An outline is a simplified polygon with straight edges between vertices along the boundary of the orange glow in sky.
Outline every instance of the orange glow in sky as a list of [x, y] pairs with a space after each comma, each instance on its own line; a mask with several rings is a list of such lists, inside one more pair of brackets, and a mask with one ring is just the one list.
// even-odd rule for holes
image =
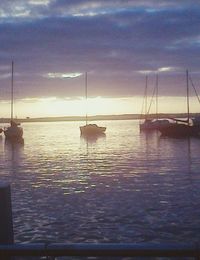
[[[69, 98], [63, 98], [63, 99], [54, 97], [44, 98], [39, 98], [19, 100], [16, 101], [14, 107], [15, 107], [14, 112], [15, 117], [21, 118], [30, 117], [46, 117], [69, 116], [84, 116], [86, 112], [90, 115], [106, 115], [129, 114], [140, 114], [142, 110], [143, 97], [135, 96], [136, 97], [113, 98], [104, 98], [102, 97], [88, 98], [87, 103], [84, 98], [71, 99]], [[180, 97], [159, 97], [158, 104], [158, 112], [163, 113], [182, 113], [186, 112], [186, 98]], [[10, 117], [10, 103], [7, 101], [1, 101], [1, 106], [0, 117]], [[192, 97], [194, 98], [190, 98], [190, 108], [191, 112], [199, 112], [199, 108], [200, 106], [196, 98]], [[153, 101], [151, 108], [150, 113], [156, 113], [155, 103]]]

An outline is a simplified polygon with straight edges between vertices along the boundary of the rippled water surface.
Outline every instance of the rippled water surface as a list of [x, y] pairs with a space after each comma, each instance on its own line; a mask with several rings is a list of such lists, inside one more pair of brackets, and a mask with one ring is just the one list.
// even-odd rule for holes
[[23, 124], [25, 141], [24, 146], [17, 145], [13, 146], [4, 142], [4, 137], [0, 141], [0, 171], [1, 181], [11, 182], [15, 238], [16, 242], [134, 242], [153, 242], [157, 241], [168, 242], [198, 242], [200, 238], [200, 139], [175, 139], [163, 138], [156, 132], [147, 135], [139, 132], [138, 121], [102, 121], [98, 124], [107, 126], [106, 136], [91, 140], [86, 140], [80, 137], [79, 128], [80, 122], [29, 123]]

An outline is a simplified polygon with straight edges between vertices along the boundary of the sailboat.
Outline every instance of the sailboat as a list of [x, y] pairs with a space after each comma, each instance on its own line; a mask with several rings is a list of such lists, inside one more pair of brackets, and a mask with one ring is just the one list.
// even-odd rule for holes
[[189, 80], [188, 69], [186, 72], [186, 79], [187, 85], [186, 83], [187, 99], [187, 119], [185, 120], [177, 119], [173, 119], [174, 122], [172, 122], [166, 125], [160, 126], [159, 125], [158, 129], [161, 133], [163, 136], [176, 137], [192, 137], [190, 136], [200, 137], [200, 121], [198, 117], [194, 118], [190, 118], [189, 90]]
[[[151, 100], [150, 105], [147, 111], [147, 92], [148, 80], [148, 76], [146, 76], [145, 92], [144, 97], [145, 108], [144, 121], [139, 123], [140, 131], [144, 131], [147, 132], [153, 130], [157, 130], [158, 128], [158, 126], [167, 124], [170, 122], [166, 119], [158, 119], [158, 75], [156, 75], [156, 83]], [[151, 118], [149, 117], [149, 113], [153, 99], [156, 94], [156, 114], [155, 118]]]
[[[86, 112], [86, 118], [85, 116], [86, 124], [84, 126], [80, 126], [80, 129], [81, 135], [88, 136], [95, 136], [104, 134], [106, 130], [106, 127], [101, 127], [96, 124], [88, 124], [88, 119], [87, 110]], [[87, 89], [88, 85], [87, 87], [87, 71], [85, 74], [85, 91], [86, 103], [87, 101], [87, 95], [88, 97]]]
[[14, 107], [14, 72], [14, 63], [12, 60], [12, 65], [11, 82], [11, 111], [10, 122], [10, 126], [9, 126], [3, 129], [6, 140], [16, 142], [22, 142], [23, 140], [23, 128], [19, 126], [21, 124], [19, 123], [14, 121], [13, 117]]

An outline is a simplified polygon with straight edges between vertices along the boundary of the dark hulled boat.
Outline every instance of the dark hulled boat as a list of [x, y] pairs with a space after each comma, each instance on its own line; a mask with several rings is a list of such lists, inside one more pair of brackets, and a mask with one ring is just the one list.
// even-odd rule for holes
[[13, 87], [14, 69], [14, 63], [12, 60], [12, 66], [11, 83], [11, 113], [10, 126], [6, 127], [5, 127], [3, 131], [6, 139], [6, 141], [17, 142], [23, 143], [23, 128], [19, 126], [20, 124], [14, 121], [13, 118], [14, 102]]
[[87, 124], [84, 126], [80, 126], [80, 129], [81, 135], [100, 135], [105, 133], [106, 129], [106, 127], [102, 127], [98, 126], [95, 124]]
[[[155, 87], [153, 91], [153, 94], [151, 99], [149, 108], [147, 110], [147, 95], [148, 81], [148, 77], [146, 76], [145, 90], [144, 95], [144, 101], [143, 105], [145, 105], [145, 112], [143, 116], [141, 115], [142, 119], [143, 117], [144, 119], [139, 125], [140, 131], [148, 132], [154, 130], [158, 130], [158, 127], [169, 123], [169, 120], [165, 119], [158, 119], [158, 74], [156, 77], [156, 83]], [[156, 94], [156, 114], [155, 118], [150, 118], [149, 113], [153, 100], [153, 99]], [[143, 107], [142, 105], [142, 109], [143, 111]]]
[[178, 138], [185, 137], [200, 137], [200, 126], [196, 125], [193, 125], [181, 123], [171, 123], [161, 126], [159, 126], [158, 129], [164, 137], [165, 136]]
[[[101, 127], [96, 124], [88, 124], [88, 120], [87, 111], [86, 114], [86, 124], [84, 126], [80, 126], [80, 131], [81, 135], [90, 136], [96, 136], [100, 135], [105, 134], [106, 128], [107, 127]], [[87, 101], [87, 72], [85, 75], [85, 91], [86, 103]]]
[[158, 126], [158, 130], [160, 131], [163, 136], [176, 137], [174, 138], [191, 137], [200, 137], [200, 121], [198, 118], [194, 118], [190, 119], [189, 99], [189, 82], [188, 78], [189, 78], [188, 74], [188, 70], [186, 71], [187, 91], [187, 118], [186, 120], [174, 119], [173, 118], [174, 122], [164, 125], [162, 125]]
[[19, 126], [19, 124], [12, 120], [11, 119], [10, 126], [5, 128], [4, 130], [4, 134], [7, 140], [16, 141], [20, 139], [22, 139], [23, 135], [23, 128]]
[[159, 128], [167, 125], [170, 124], [169, 120], [165, 119], [145, 119], [143, 123], [140, 124], [140, 131], [145, 131], [158, 130]]

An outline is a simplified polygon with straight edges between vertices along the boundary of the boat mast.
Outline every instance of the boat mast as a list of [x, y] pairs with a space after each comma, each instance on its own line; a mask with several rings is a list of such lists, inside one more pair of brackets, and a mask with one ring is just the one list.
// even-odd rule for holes
[[88, 120], [87, 107], [87, 94], [88, 96], [87, 89], [87, 71], [85, 74], [85, 90], [86, 104], [86, 126], [88, 124]]
[[11, 122], [13, 120], [13, 116], [14, 102], [13, 88], [14, 74], [14, 63], [12, 60], [12, 64], [11, 77]]
[[186, 70], [186, 79], [187, 85], [186, 83], [187, 93], [187, 122], [189, 126], [189, 115], [190, 111], [189, 104], [189, 82], [188, 77], [189, 79], [188, 74], [188, 70]]
[[158, 74], [156, 74], [156, 118], [158, 121]]
[[147, 89], [148, 81], [148, 77], [146, 74], [145, 88], [145, 119], [147, 119]]

